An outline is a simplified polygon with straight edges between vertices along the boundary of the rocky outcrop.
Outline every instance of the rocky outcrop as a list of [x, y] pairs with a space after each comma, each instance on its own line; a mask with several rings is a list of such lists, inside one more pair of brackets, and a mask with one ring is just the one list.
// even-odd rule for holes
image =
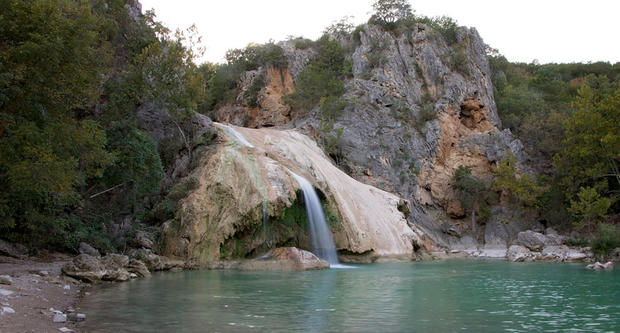
[[603, 264], [599, 262], [595, 262], [594, 264], [587, 265], [586, 268], [594, 270], [611, 269], [613, 269], [614, 265], [614, 263], [610, 261]]
[[265, 255], [257, 259], [242, 262], [235, 268], [242, 270], [258, 270], [281, 271], [292, 271], [317, 270], [326, 269], [330, 267], [329, 263], [315, 256], [313, 253], [293, 247], [287, 247], [283, 248], [276, 248], [270, 251]]
[[[235, 104], [229, 104], [219, 108], [216, 112], [216, 118], [220, 121], [252, 128], [284, 125], [291, 121], [290, 107], [284, 104], [282, 100], [283, 96], [294, 92], [294, 83], [288, 67], [280, 67], [266, 66], [258, 69], [244, 73], [240, 79], [239, 84], [241, 88], [237, 96]], [[256, 92], [256, 96], [248, 97], [254, 85], [259, 85], [262, 87]], [[248, 98], [253, 99], [253, 102], [248, 103]]]
[[133, 259], [130, 261], [129, 256], [116, 254], [109, 254], [101, 258], [85, 254], [80, 254], [71, 261], [62, 267], [62, 273], [66, 275], [86, 282], [93, 283], [101, 281], [126, 281], [134, 277], [146, 277], [151, 275], [143, 262]]
[[544, 247], [541, 251], [532, 251], [524, 246], [518, 245], [513, 245], [508, 248], [507, 255], [508, 260], [515, 262], [532, 261], [542, 261], [565, 262], [584, 262], [591, 261], [594, 255], [587, 249], [579, 249], [573, 248], [563, 245], [553, 245]]
[[[268, 215], [274, 218], [270, 224], [272, 241], [277, 245], [292, 241], [303, 247], [309, 247], [307, 236], [290, 235], [290, 228], [276, 219], [297, 202], [299, 185], [290, 175], [289, 170], [304, 176], [323, 194], [326, 207], [334, 217], [334, 223], [331, 227], [337, 249], [360, 254], [370, 252], [380, 256], [393, 256], [412, 255], [415, 244], [424, 244], [424, 232], [408, 225], [402, 209], [407, 206], [399, 197], [355, 180], [334, 166], [312, 139], [294, 130], [254, 129], [234, 127], [250, 142], [252, 147], [240, 140], [236, 141], [234, 136], [216, 147], [216, 151], [204, 160], [193, 176], [200, 185], [181, 202], [180, 214], [172, 221], [165, 224], [163, 231], [163, 254], [197, 262], [204, 265], [210, 262], [225, 259], [227, 254], [237, 257], [243, 257], [260, 250], [266, 245], [262, 224], [263, 202], [267, 202]], [[307, 234], [307, 228], [297, 228], [298, 233]]]
[[546, 246], [557, 246], [562, 245], [564, 241], [564, 237], [554, 234], [545, 235], [540, 233], [529, 230], [521, 232], [517, 235], [517, 242], [522, 245], [533, 251], [540, 251]]

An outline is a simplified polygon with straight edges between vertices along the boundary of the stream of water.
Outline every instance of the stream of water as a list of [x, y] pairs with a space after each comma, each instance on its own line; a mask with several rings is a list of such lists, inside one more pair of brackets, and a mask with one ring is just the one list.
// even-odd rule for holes
[[84, 299], [79, 309], [88, 316], [83, 330], [87, 332], [457, 332], [564, 332], [568, 331], [607, 332], [617, 331], [620, 326], [620, 270], [604, 271], [590, 271], [582, 264], [550, 263], [513, 263], [497, 260], [446, 260], [446, 261], [387, 264], [357, 265], [357, 269], [335, 269], [292, 273], [224, 271], [194, 271], [155, 274], [152, 278], [94, 287]]
[[338, 259], [334, 242], [330, 231], [326, 221], [319, 197], [309, 181], [293, 172], [289, 171], [293, 177], [299, 184], [302, 190], [304, 197], [304, 201], [309, 221], [311, 241], [312, 243], [312, 252], [320, 258], [327, 261], [331, 267], [339, 265]]

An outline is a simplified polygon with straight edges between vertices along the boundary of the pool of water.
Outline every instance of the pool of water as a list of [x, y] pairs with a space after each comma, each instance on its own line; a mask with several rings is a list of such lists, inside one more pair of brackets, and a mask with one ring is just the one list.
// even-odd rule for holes
[[461, 331], [484, 332], [564, 332], [568, 330], [594, 332], [617, 331], [620, 327], [620, 270], [604, 271], [587, 271], [584, 264], [546, 263], [513, 263], [495, 260], [448, 260], [444, 261], [389, 264], [355, 265], [356, 269], [334, 269], [319, 271], [285, 273], [225, 271], [195, 271], [155, 274], [152, 278], [95, 287], [79, 306], [88, 316], [81, 329], [86, 332], [388, 332], [448, 332]]

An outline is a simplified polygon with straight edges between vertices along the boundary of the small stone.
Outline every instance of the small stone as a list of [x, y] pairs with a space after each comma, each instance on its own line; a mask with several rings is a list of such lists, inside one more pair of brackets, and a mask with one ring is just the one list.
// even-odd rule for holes
[[70, 307], [65, 311], [68, 313], [72, 313], [76, 312], [75, 309], [74, 309]]
[[71, 289], [70, 285], [64, 285], [63, 289], [66, 290], [70, 290]]
[[0, 275], [0, 284], [9, 285], [13, 284], [11, 283], [13, 282], [11, 277], [7, 275]]
[[62, 313], [56, 313], [53, 318], [53, 322], [56, 323], [62, 323], [67, 321], [67, 315]]
[[138, 277], [138, 275], [134, 273], [130, 273], [130, 278], [134, 279]]
[[14, 293], [13, 291], [8, 290], [0, 288], [0, 296], [8, 296]]
[[48, 276], [49, 274], [49, 272], [44, 270], [40, 271], [37, 273], [42, 276]]
[[15, 310], [13, 308], [9, 307], [2, 307], [1, 312], [3, 314], [15, 314]]
[[66, 327], [62, 327], [58, 329], [59, 331], [64, 332], [73, 332], [75, 331]]

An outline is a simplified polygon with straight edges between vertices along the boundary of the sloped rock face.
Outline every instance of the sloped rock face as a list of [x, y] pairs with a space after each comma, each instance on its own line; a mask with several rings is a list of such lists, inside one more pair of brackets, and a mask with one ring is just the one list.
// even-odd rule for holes
[[291, 226], [282, 215], [299, 200], [298, 193], [299, 185], [290, 175], [289, 170], [304, 176], [323, 193], [327, 206], [339, 222], [331, 227], [337, 248], [351, 253], [366, 254], [371, 253], [377, 256], [411, 256], [414, 251], [414, 244], [423, 245], [426, 240], [423, 232], [415, 227], [408, 226], [403, 209], [406, 205], [402, 199], [394, 195], [354, 180], [332, 164], [312, 139], [294, 130], [254, 129], [234, 127], [251, 143], [252, 148], [231, 137], [216, 146], [216, 151], [205, 158], [193, 175], [200, 185], [180, 202], [181, 207], [175, 219], [166, 223], [162, 232], [163, 244], [163, 254], [197, 262], [204, 265], [222, 259], [250, 256], [264, 250], [267, 244], [265, 228], [262, 224], [263, 201], [271, 221], [268, 228], [273, 245], [293, 243], [309, 248], [306, 226]]

